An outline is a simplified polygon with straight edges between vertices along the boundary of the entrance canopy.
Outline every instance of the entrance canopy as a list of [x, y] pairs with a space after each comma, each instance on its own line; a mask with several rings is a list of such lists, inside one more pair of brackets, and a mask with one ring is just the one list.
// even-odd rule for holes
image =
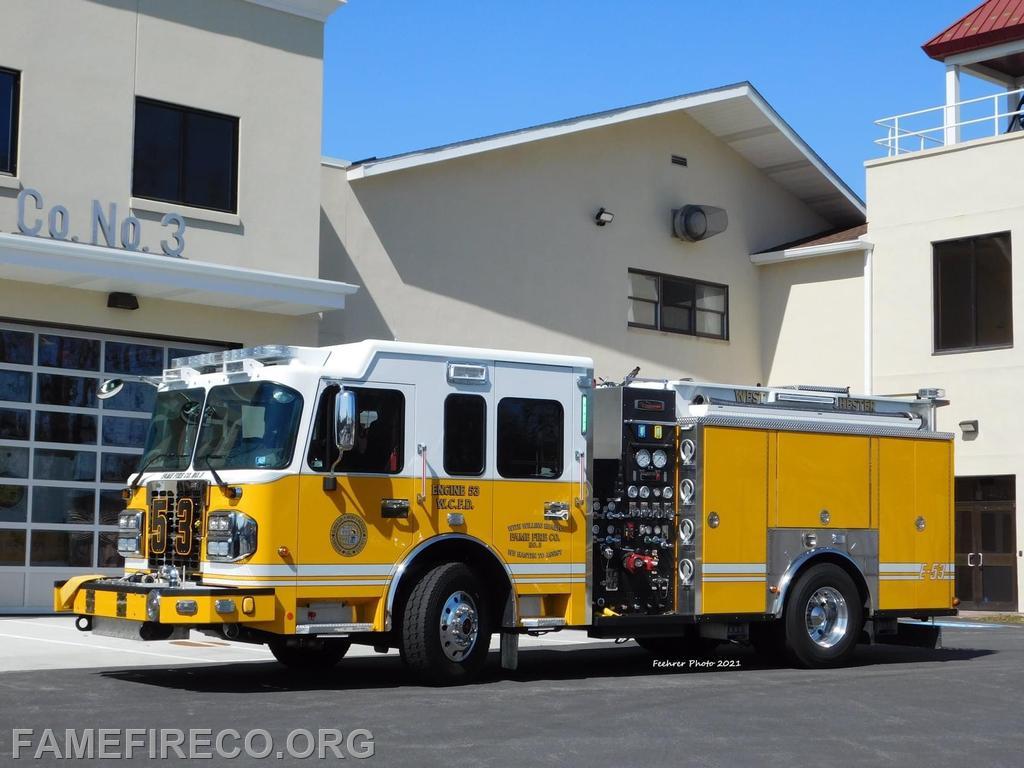
[[126, 292], [140, 296], [195, 304], [294, 316], [345, 308], [345, 297], [356, 292], [359, 286], [346, 283], [157, 255], [0, 232], [0, 279], [4, 279], [102, 292]]

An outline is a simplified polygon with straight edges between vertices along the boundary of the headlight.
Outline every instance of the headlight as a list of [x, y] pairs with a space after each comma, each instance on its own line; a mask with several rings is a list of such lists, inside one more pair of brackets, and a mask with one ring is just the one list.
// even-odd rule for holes
[[141, 551], [141, 534], [143, 511], [129, 509], [120, 513], [118, 519], [118, 528], [117, 551], [122, 556], [138, 555]]
[[206, 554], [211, 560], [236, 561], [250, 556], [255, 553], [257, 545], [257, 524], [255, 520], [241, 512], [234, 511], [213, 512], [208, 516]]
[[635, 453], [635, 461], [638, 467], [642, 469], [647, 468], [651, 463], [651, 455], [649, 451], [645, 449], [641, 449]]

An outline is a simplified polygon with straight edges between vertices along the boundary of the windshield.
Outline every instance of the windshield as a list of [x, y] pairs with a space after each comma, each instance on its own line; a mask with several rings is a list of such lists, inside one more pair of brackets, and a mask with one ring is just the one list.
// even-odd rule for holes
[[268, 382], [244, 382], [211, 388], [204, 408], [194, 466], [195, 470], [214, 469], [279, 469], [290, 464], [301, 418], [303, 401], [299, 393], [285, 386]]
[[150, 423], [143, 455], [139, 464], [139, 469], [146, 468], [157, 471], [186, 469], [189, 465], [199, 426], [199, 418], [205, 391], [198, 388], [193, 389], [159, 392], [156, 396], [153, 417]]

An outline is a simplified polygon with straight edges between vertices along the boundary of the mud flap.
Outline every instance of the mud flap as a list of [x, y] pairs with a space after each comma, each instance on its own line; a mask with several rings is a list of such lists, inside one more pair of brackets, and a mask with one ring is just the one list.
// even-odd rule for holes
[[941, 627], [930, 623], [898, 621], [893, 628], [891, 623], [885, 629], [892, 627], [895, 631], [879, 631], [871, 632], [873, 643], [936, 649], [941, 648]]
[[500, 646], [501, 668], [505, 670], [514, 671], [518, 668], [519, 635], [517, 633], [505, 632], [500, 633]]

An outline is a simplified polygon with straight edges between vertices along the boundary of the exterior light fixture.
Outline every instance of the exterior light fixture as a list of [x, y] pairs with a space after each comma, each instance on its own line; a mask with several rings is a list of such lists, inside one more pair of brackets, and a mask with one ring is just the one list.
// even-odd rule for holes
[[122, 292], [111, 292], [108, 296], [107, 307], [126, 310], [139, 310], [139, 305], [138, 297], [135, 294]]
[[959, 422], [959, 426], [964, 435], [974, 435], [978, 433], [979, 428], [979, 424], [978, 420], [967, 420]]
[[596, 214], [594, 219], [597, 226], [604, 226], [607, 224], [612, 222], [614, 218], [614, 214], [603, 207], [601, 207]]

